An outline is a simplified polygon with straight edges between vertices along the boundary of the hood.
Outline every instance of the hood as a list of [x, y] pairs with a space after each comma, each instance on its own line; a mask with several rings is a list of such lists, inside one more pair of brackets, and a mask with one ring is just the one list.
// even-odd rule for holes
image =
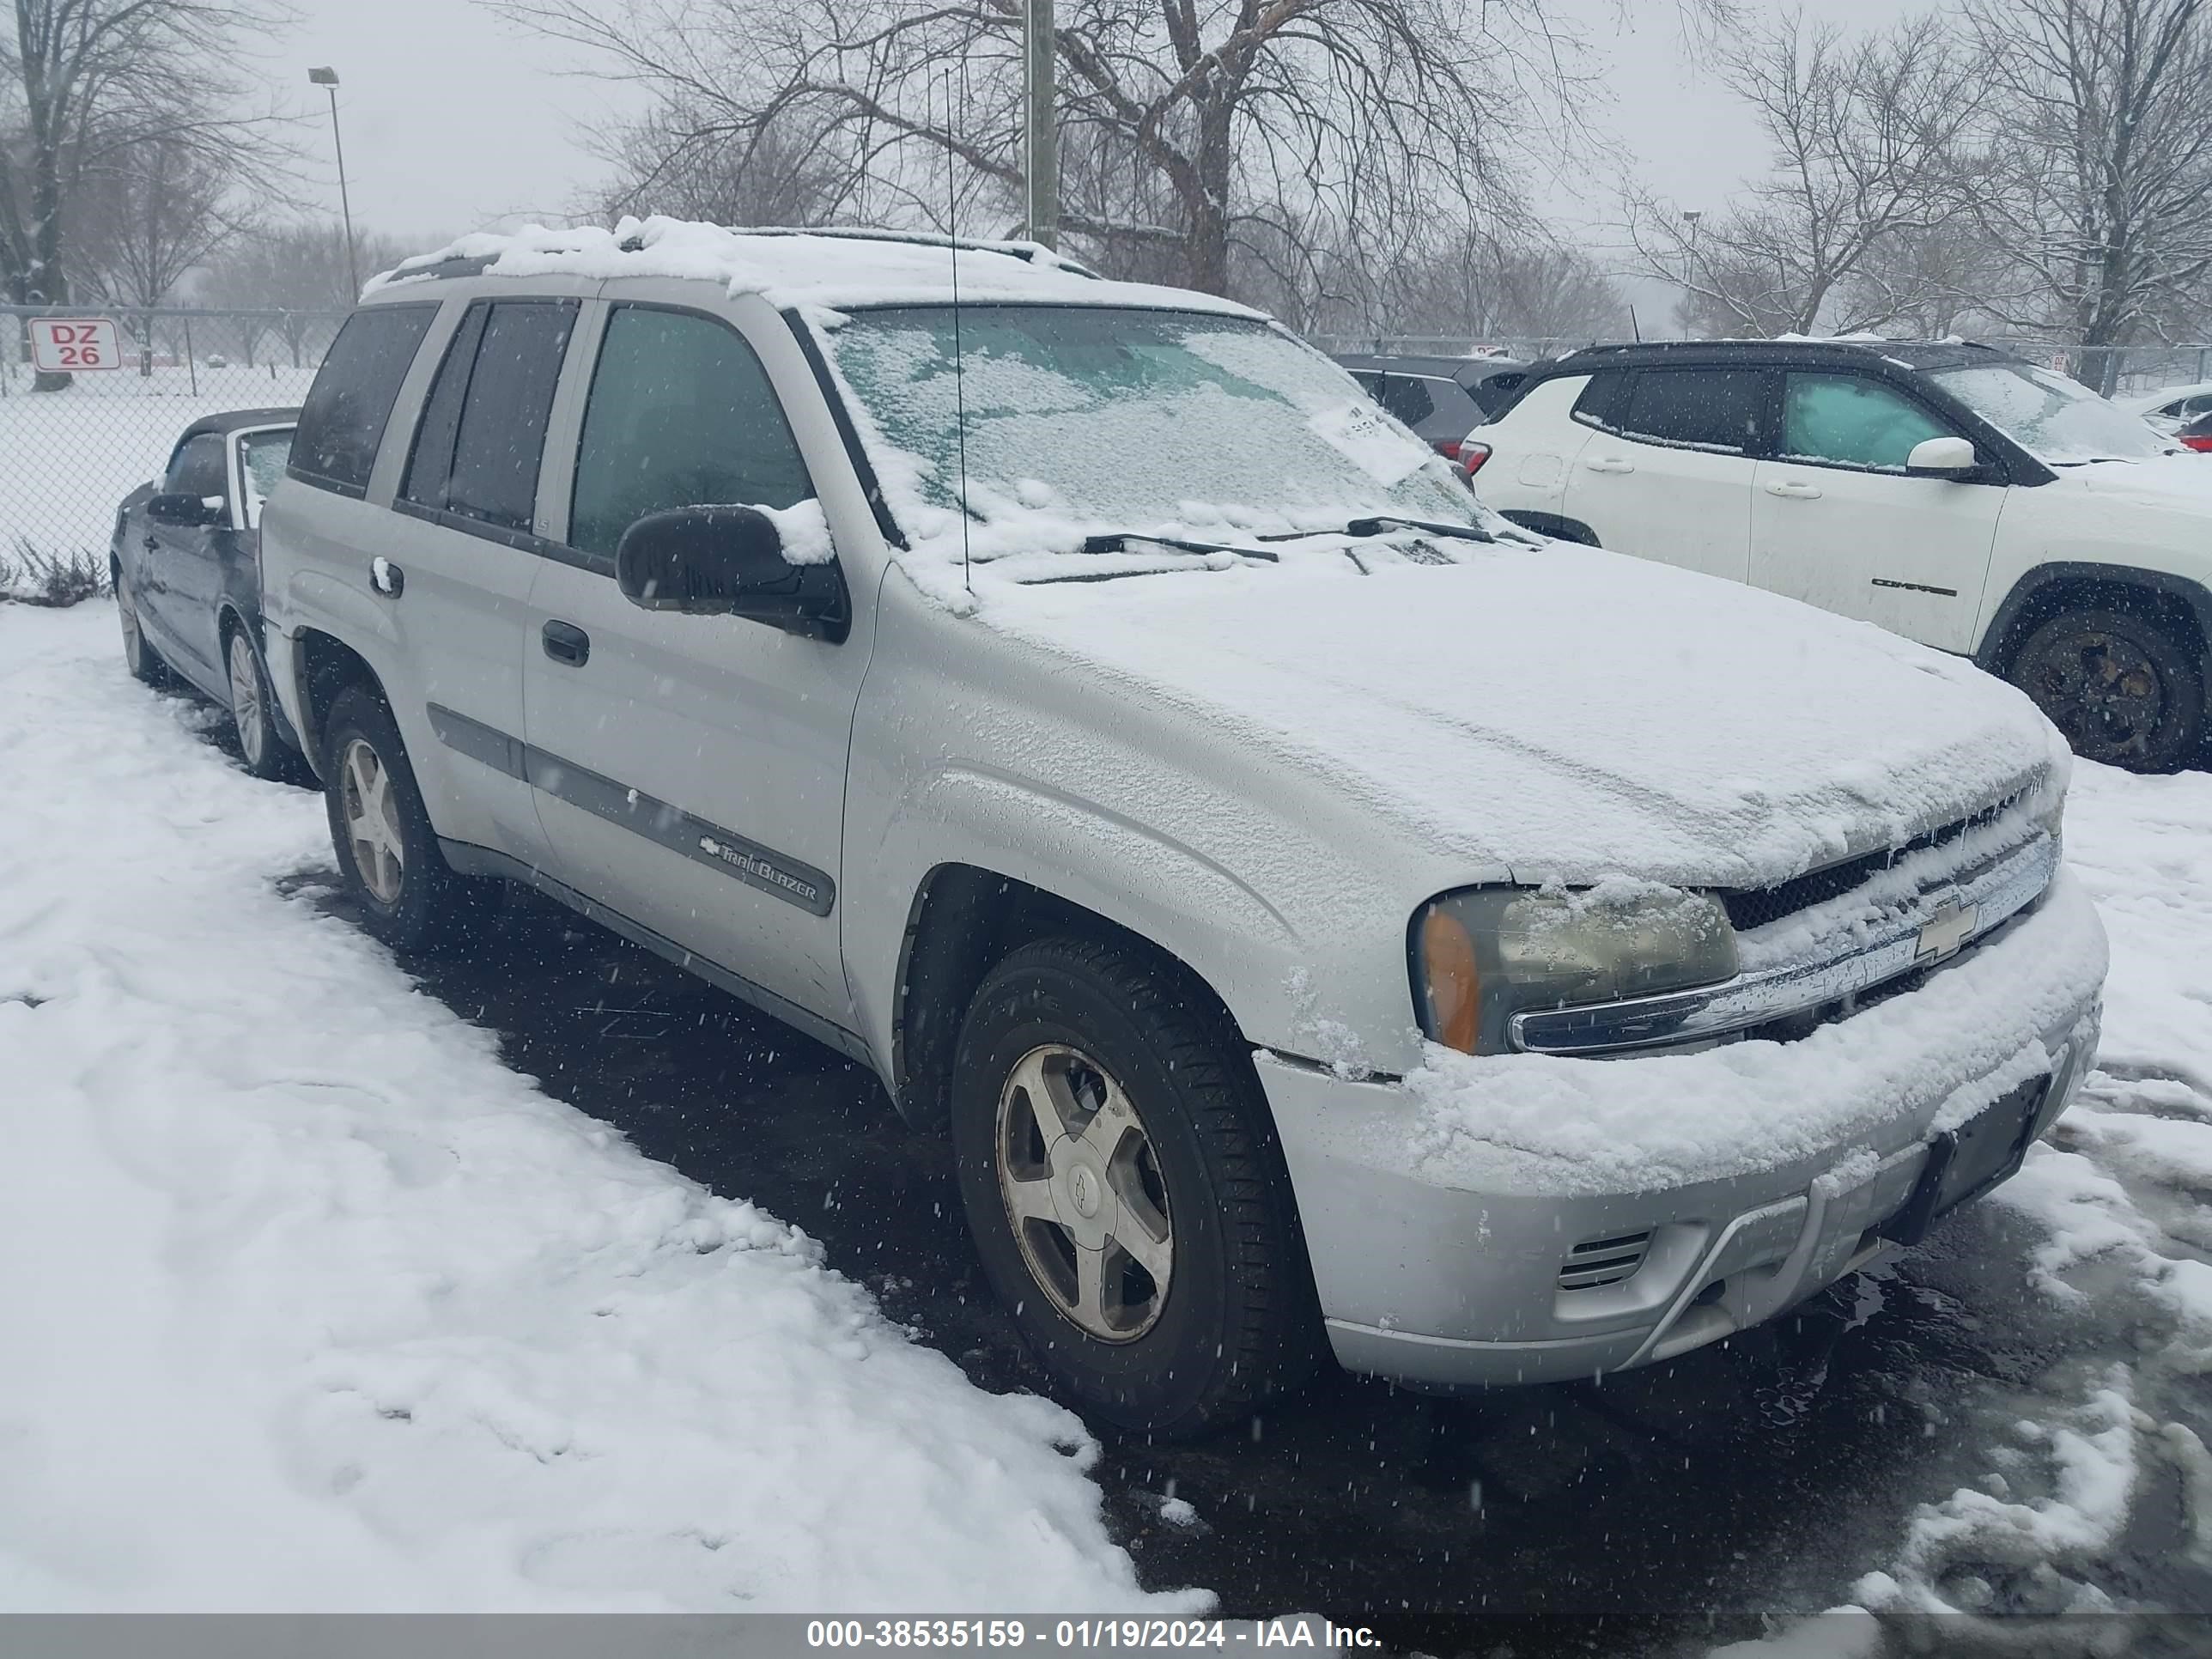
[[2099, 496], [2165, 510], [2178, 510], [2212, 519], [2212, 460], [2199, 453], [2184, 451], [2140, 460], [2100, 462], [2057, 467], [2059, 483], [2081, 489]]
[[1510, 870], [1515, 880], [1587, 882], [1623, 873], [1689, 885], [1760, 886], [1920, 833], [2066, 771], [2063, 742], [2021, 694], [1960, 660], [1775, 595], [1594, 549], [1556, 543], [1486, 550], [1471, 562], [1326, 576], [1262, 568], [1198, 572], [1021, 590], [994, 598], [991, 619], [1102, 675], [1188, 709], [1195, 739], [1265, 750], [1432, 850]]

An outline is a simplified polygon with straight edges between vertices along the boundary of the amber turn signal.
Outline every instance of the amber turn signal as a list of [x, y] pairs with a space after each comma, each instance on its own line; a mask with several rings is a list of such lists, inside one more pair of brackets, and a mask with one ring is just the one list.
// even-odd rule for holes
[[1479, 1027], [1480, 988], [1474, 941], [1463, 923], [1442, 908], [1431, 907], [1422, 922], [1422, 955], [1431, 1034], [1436, 1041], [1463, 1052], [1474, 1053]]

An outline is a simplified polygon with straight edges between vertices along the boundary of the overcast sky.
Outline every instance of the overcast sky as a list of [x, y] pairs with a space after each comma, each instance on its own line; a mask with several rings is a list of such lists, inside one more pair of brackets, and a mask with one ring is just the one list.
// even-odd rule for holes
[[[560, 72], [577, 61], [561, 49], [516, 32], [469, 0], [297, 0], [301, 25], [269, 51], [270, 73], [306, 96], [306, 68], [327, 63], [338, 70], [349, 180], [357, 222], [417, 242], [532, 216], [560, 216], [601, 169], [588, 152], [583, 127], [623, 97], [620, 88]], [[1702, 76], [1683, 52], [1674, 6], [1665, 0], [1553, 0], [1585, 30], [1611, 103], [1599, 119], [1628, 149], [1646, 181], [1686, 204], [1717, 207], [1760, 156], [1759, 138], [1742, 112]], [[1610, 179], [1576, 185], [1552, 180], [1538, 187], [1545, 206], [1561, 216], [1601, 223], [1611, 210]], [[1808, 13], [1854, 25], [1878, 24], [1916, 8], [1910, 0], [1806, 0]], [[315, 181], [337, 205], [325, 114], [309, 138], [321, 167]]]

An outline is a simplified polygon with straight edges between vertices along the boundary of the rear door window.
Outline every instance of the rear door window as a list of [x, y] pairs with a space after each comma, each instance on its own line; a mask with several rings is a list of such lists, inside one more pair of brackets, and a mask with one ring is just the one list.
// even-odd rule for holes
[[682, 506], [731, 503], [785, 509], [814, 495], [810, 477], [766, 372], [748, 344], [729, 326], [703, 314], [624, 305], [610, 316], [586, 410], [575, 472], [568, 542], [583, 551], [611, 557], [624, 530], [647, 514]]
[[1619, 431], [1630, 376], [1622, 371], [1607, 370], [1593, 374], [1577, 397], [1571, 412], [1576, 420], [1611, 431]]
[[527, 532], [532, 526], [538, 468], [561, 367], [579, 308], [574, 301], [497, 301], [474, 303], [454, 337], [425, 405], [404, 491], [406, 500], [505, 530]]
[[435, 314], [434, 306], [378, 306], [353, 313], [340, 329], [301, 407], [289, 471], [303, 481], [357, 496], [365, 490], [398, 389]]
[[1759, 370], [1679, 368], [1644, 370], [1636, 374], [1618, 428], [1626, 435], [1649, 441], [1741, 454], [1755, 448], [1764, 411], [1767, 375]]

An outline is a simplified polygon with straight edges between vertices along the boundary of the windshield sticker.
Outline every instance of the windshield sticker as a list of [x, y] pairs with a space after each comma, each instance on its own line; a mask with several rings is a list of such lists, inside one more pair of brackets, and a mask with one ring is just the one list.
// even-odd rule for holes
[[1391, 427], [1370, 404], [1348, 403], [1310, 416], [1308, 424], [1313, 431], [1376, 481], [1386, 485], [1396, 484], [1419, 471], [1426, 459], [1425, 453]]

